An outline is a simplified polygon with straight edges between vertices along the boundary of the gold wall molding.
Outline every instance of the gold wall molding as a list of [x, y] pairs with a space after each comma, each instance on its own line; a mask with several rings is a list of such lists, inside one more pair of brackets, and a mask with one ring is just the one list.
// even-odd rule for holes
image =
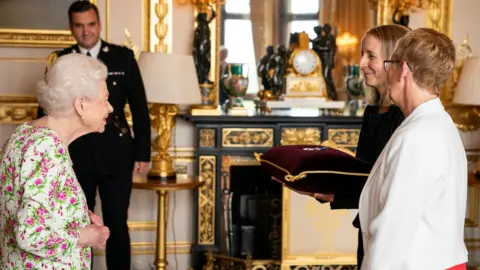
[[25, 58], [15, 57], [0, 57], [0, 62], [26, 62], [31, 63], [33, 62], [44, 63], [46, 64], [48, 60], [45, 58], [37, 58], [29, 57]]
[[215, 183], [216, 179], [216, 156], [199, 156], [199, 175], [205, 183], [204, 185], [199, 188], [198, 195], [198, 227], [197, 231], [198, 235], [197, 237], [199, 245], [213, 245], [215, 242], [215, 206], [216, 196], [215, 198], [216, 187]]
[[36, 97], [26, 96], [16, 96], [2, 95], [0, 98], [0, 124], [21, 124], [25, 122], [36, 118], [37, 111], [38, 105]]
[[41, 31], [39, 30], [17, 29], [0, 29], [0, 46], [19, 47], [62, 47], [66, 47], [75, 43], [75, 40], [68, 30], [45, 30]]
[[129, 230], [130, 231], [155, 231], [157, 227], [157, 222], [155, 221], [129, 221], [127, 222]]
[[214, 92], [216, 95], [216, 103], [214, 104], [219, 104], [220, 90], [220, 86], [219, 88], [220, 83], [218, 79], [219, 77], [220, 58], [221, 32], [222, 16], [221, 7], [224, 3], [224, 1], [216, 1], [215, 4], [216, 17], [211, 23], [210, 28], [215, 28], [210, 30], [213, 34], [211, 37], [212, 42], [211, 54], [212, 58], [211, 59], [211, 63], [214, 63], [211, 69], [209, 79], [210, 81], [214, 82]]
[[155, 32], [158, 39], [158, 43], [155, 46], [155, 51], [158, 52], [168, 52], [168, 44], [164, 43], [168, 33], [168, 26], [166, 18], [168, 14], [169, 7], [169, 3], [167, 3], [167, 0], [159, 0], [155, 5], [155, 13], [158, 20], [158, 21], [155, 25]]
[[449, 36], [451, 36], [451, 30], [452, 10], [453, 0], [429, 0], [429, 6], [426, 12], [426, 27], [432, 28]]
[[[105, 40], [108, 41], [109, 41], [109, 30], [110, 12], [110, 0], [105, 0], [105, 23], [104, 21], [105, 29]], [[91, 0], [92, 2], [96, 4], [97, 0]]]
[[143, 17], [142, 24], [142, 50], [146, 52], [150, 52], [151, 38], [150, 26], [151, 24], [151, 0], [143, 0], [142, 7], [142, 19]]
[[321, 128], [283, 128], [281, 132], [281, 140], [280, 145], [295, 145], [302, 144], [306, 145], [308, 144], [317, 145], [321, 145]]
[[[131, 242], [131, 251], [133, 255], [151, 255], [155, 254], [155, 250], [156, 244], [155, 242]], [[191, 254], [192, 247], [193, 243], [191, 242], [167, 242], [167, 254]], [[102, 251], [94, 251], [94, 256], [104, 256], [106, 252]]]
[[274, 132], [273, 128], [222, 128], [222, 147], [273, 147], [273, 138]]

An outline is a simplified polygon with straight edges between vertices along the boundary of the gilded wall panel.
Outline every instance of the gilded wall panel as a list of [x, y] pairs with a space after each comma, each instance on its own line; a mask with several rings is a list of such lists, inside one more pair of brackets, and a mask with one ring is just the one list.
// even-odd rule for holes
[[321, 144], [321, 128], [312, 128], [283, 128], [281, 132], [281, 140], [280, 145], [299, 145], [301, 144], [306, 145], [317, 145]]
[[357, 147], [360, 131], [360, 129], [329, 129], [328, 132], [328, 140], [330, 140], [334, 142], [338, 145], [344, 147]]
[[273, 128], [222, 128], [222, 147], [273, 147], [274, 132]]
[[197, 237], [199, 245], [213, 245], [215, 242], [215, 200], [216, 160], [216, 156], [199, 156], [199, 175], [205, 183], [202, 187], [199, 188], [198, 197], [198, 235]]
[[201, 128], [199, 132], [199, 147], [204, 147], [206, 148], [211, 147], [215, 147], [215, 142], [216, 138], [215, 133], [215, 129], [207, 128]]

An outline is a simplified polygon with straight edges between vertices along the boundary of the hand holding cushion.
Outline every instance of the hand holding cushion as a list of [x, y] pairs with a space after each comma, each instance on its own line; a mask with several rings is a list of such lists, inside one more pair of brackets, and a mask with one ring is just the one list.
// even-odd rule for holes
[[262, 169], [280, 181], [285, 185], [299, 193], [306, 193], [314, 197], [316, 192], [322, 195], [317, 196], [322, 200], [327, 199], [327, 201], [333, 200], [332, 196], [323, 196], [334, 194], [339, 190], [359, 185], [363, 186], [368, 177], [371, 167], [369, 164], [356, 158], [352, 154], [331, 147], [323, 146], [301, 145], [291, 145], [275, 147], [262, 155], [256, 153], [256, 157], [261, 163]]

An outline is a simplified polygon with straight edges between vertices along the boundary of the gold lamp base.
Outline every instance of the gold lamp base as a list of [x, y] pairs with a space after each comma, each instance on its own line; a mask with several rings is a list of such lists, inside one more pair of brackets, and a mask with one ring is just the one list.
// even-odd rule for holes
[[149, 176], [152, 178], [163, 178], [167, 179], [174, 178], [176, 177], [176, 173], [173, 167], [173, 161], [170, 157], [170, 159], [166, 158], [164, 159], [160, 158], [160, 155], [155, 155], [157, 156], [152, 157], [152, 167], [149, 172]]
[[446, 107], [446, 110], [450, 115], [457, 128], [461, 131], [466, 132], [473, 131], [480, 128], [480, 115], [479, 108], [480, 107], [476, 106], [451, 105]]
[[171, 144], [171, 132], [176, 123], [176, 116], [178, 115], [179, 109], [177, 105], [171, 104], [154, 104], [151, 109], [151, 113], [153, 117], [153, 127], [157, 133], [157, 137], [152, 144], [153, 150], [159, 153], [152, 158], [152, 167], [149, 172], [149, 176], [152, 178], [167, 179], [175, 178], [176, 174], [171, 156], [169, 155], [168, 150]]

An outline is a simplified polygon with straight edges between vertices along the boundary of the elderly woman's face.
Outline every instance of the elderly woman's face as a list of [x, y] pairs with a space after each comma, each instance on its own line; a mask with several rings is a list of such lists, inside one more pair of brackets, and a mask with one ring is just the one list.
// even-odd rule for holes
[[386, 73], [383, 67], [383, 63], [385, 56], [383, 55], [382, 44], [378, 39], [371, 35], [367, 34], [362, 40], [361, 45], [361, 49], [360, 68], [365, 77], [365, 81], [366, 85], [374, 88], [378, 90], [378, 91], [382, 90], [382, 86], [386, 81]]
[[84, 113], [85, 111], [83, 122], [91, 132], [103, 132], [105, 128], [106, 121], [109, 113], [113, 112], [113, 109], [108, 100], [109, 94], [107, 88], [106, 81], [99, 82], [99, 89], [98, 94], [96, 98], [91, 100], [85, 100], [83, 105], [84, 107]]

